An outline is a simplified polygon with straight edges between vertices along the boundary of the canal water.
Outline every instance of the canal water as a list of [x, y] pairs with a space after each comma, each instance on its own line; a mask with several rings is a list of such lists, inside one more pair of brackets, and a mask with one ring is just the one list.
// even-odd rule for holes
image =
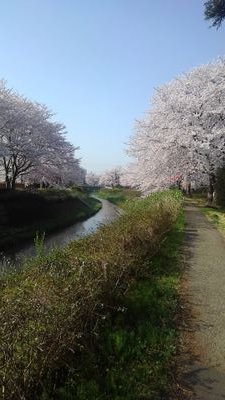
[[[55, 247], [63, 247], [72, 241], [78, 239], [91, 233], [97, 230], [102, 224], [106, 224], [111, 222], [121, 214], [121, 210], [117, 207], [111, 203], [106, 200], [101, 200], [102, 204], [102, 208], [93, 216], [82, 222], [79, 222], [72, 225], [57, 232], [50, 234], [45, 238], [44, 245], [45, 251], [46, 253], [50, 250]], [[11, 248], [9, 251], [0, 253], [0, 270], [3, 271], [7, 270], [12, 267], [15, 267], [20, 265], [24, 258], [34, 256], [35, 254], [34, 241], [30, 241], [18, 247], [16, 246]]]

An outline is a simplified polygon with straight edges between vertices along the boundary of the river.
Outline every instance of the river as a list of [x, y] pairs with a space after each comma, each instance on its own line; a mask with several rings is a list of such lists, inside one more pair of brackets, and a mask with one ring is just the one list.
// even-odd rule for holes
[[[104, 224], [109, 223], [119, 216], [121, 212], [119, 208], [114, 205], [106, 200], [101, 200], [102, 204], [102, 208], [93, 216], [84, 221], [76, 223], [68, 227], [54, 233], [50, 234], [45, 238], [44, 245], [46, 254], [50, 250], [55, 247], [63, 247], [72, 241], [78, 239], [91, 233], [95, 231], [100, 225]], [[0, 270], [5, 271], [12, 267], [19, 266], [22, 262], [24, 258], [34, 256], [35, 254], [34, 242], [30, 240], [26, 243], [22, 245], [13, 247], [9, 251], [0, 253]]]

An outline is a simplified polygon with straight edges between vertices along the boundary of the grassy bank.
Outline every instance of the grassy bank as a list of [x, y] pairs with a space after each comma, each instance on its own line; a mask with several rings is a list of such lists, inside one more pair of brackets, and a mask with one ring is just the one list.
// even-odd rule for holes
[[210, 222], [212, 222], [216, 228], [220, 231], [223, 236], [225, 237], [225, 209], [220, 207], [216, 205], [210, 206], [212, 207], [207, 207], [207, 198], [205, 193], [199, 193], [198, 195], [194, 194], [192, 198], [186, 199], [186, 202], [194, 205], [197, 207], [203, 212]]
[[43, 399], [112, 400], [159, 399], [167, 392], [172, 358], [174, 353], [176, 336], [174, 319], [177, 299], [176, 289], [179, 275], [178, 260], [178, 248], [181, 238], [182, 220], [177, 218], [180, 212], [182, 200], [179, 194], [174, 192], [165, 192], [140, 200], [127, 202], [124, 214], [110, 225], [103, 227], [93, 235], [72, 243], [65, 249], [51, 252], [47, 257], [40, 256], [29, 262], [20, 273], [1, 276], [0, 315], [0, 345], [3, 351], [0, 355], [2, 390], [4, 399]]
[[[169, 395], [172, 389], [175, 356], [177, 340], [176, 321], [176, 315], [178, 300], [178, 288], [181, 269], [181, 261], [179, 249], [182, 243], [184, 222], [183, 215], [181, 214], [167, 236], [157, 256], [145, 260], [144, 269], [136, 278], [117, 308], [114, 308], [108, 316], [106, 326], [101, 330], [93, 348], [82, 358], [80, 367], [71, 365], [65, 384], [58, 388], [56, 398], [62, 400], [72, 399], [83, 400], [136, 400], [140, 399], [159, 400]], [[52, 400], [51, 396], [45, 397]]]
[[202, 208], [202, 210], [207, 217], [216, 227], [222, 234], [225, 238], [225, 210], [223, 209], [209, 208], [206, 207]]
[[117, 188], [111, 189], [103, 188], [101, 189], [95, 193], [99, 198], [105, 199], [111, 202], [116, 205], [121, 205], [127, 200], [131, 200], [140, 197], [140, 191], [131, 189]]
[[45, 189], [33, 193], [25, 191], [0, 191], [0, 248], [5, 248], [17, 242], [36, 237], [36, 231], [48, 233], [85, 219], [92, 215], [100, 209], [101, 205], [97, 200], [91, 198], [80, 190], [49, 190]]

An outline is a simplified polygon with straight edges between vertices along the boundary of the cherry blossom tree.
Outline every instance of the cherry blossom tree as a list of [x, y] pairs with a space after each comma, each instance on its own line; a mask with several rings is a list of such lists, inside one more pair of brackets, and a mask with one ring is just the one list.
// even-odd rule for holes
[[66, 134], [65, 125], [52, 121], [53, 114], [46, 106], [38, 103], [31, 102], [22, 96], [7, 88], [5, 82], [1, 80], [0, 85], [0, 168], [4, 171], [5, 177], [6, 187], [14, 189], [16, 182], [19, 178], [31, 181], [32, 177], [36, 180], [52, 182], [63, 184], [71, 180], [73, 174], [73, 182], [81, 179], [81, 168], [79, 165], [79, 160], [75, 158], [74, 153], [77, 149], [65, 139]]
[[28, 184], [37, 184], [41, 186], [61, 187], [65, 187], [75, 185], [81, 186], [85, 184], [86, 171], [80, 165], [80, 160], [72, 159], [69, 160], [65, 158], [61, 157], [51, 163], [42, 163], [42, 165], [38, 167], [34, 168], [27, 174], [25, 179]]
[[99, 176], [93, 172], [89, 172], [88, 174], [87, 172], [86, 179], [86, 183], [90, 186], [94, 187], [99, 186]]
[[140, 175], [143, 170], [144, 169], [139, 168], [136, 163], [131, 163], [129, 164], [121, 170], [120, 182], [121, 186], [126, 187], [130, 187], [139, 189], [140, 187], [140, 183], [142, 180]]
[[212, 193], [215, 180], [216, 169], [223, 164], [225, 157], [225, 137], [224, 133], [225, 115], [225, 61], [221, 59], [214, 63], [198, 67], [156, 90], [150, 110], [145, 114], [144, 118], [136, 123], [135, 132], [129, 143], [128, 153], [135, 158], [140, 181], [140, 187], [145, 191], [152, 190], [170, 185], [172, 177], [177, 176], [192, 180], [198, 180], [198, 185], [205, 183], [208, 178], [210, 193]]
[[120, 185], [121, 168], [119, 167], [105, 171], [100, 177], [100, 178], [99, 182], [101, 186], [108, 186], [113, 188]]

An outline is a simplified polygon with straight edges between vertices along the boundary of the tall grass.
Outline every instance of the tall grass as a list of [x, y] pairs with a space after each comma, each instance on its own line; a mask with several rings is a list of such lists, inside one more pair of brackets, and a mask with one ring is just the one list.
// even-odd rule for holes
[[99, 190], [96, 193], [97, 196], [103, 199], [105, 199], [115, 204], [120, 206], [124, 201], [129, 200], [131, 200], [140, 197], [141, 193], [140, 191], [132, 189], [120, 188], [110, 188], [112, 189], [107, 188], [103, 188]]
[[[140, 278], [145, 276], [146, 262], [157, 253], [164, 237], [178, 216], [182, 201], [178, 192], [163, 192], [144, 199], [129, 202], [126, 206], [126, 212], [109, 226], [104, 226], [94, 234], [73, 243], [63, 250], [54, 250], [46, 257], [40, 257], [28, 262], [20, 272], [2, 276], [0, 283], [1, 288], [0, 303], [0, 354], [2, 394], [3, 399], [11, 400], [55, 398], [58, 389], [67, 379], [73, 368], [73, 380], [81, 363], [85, 366], [85, 361], [90, 363], [94, 349], [99, 342], [104, 327], [123, 309], [125, 296]], [[115, 336], [116, 346], [120, 347], [120, 341], [125, 339]], [[81, 385], [78, 400], [84, 399]], [[92, 398], [98, 398], [93, 395], [95, 388], [93, 383]], [[72, 398], [65, 395], [63, 399]]]
[[225, 235], [225, 209], [219, 208], [218, 209], [214, 208], [207, 208], [205, 207], [201, 209], [206, 216], [215, 226], [221, 233], [224, 237]]

